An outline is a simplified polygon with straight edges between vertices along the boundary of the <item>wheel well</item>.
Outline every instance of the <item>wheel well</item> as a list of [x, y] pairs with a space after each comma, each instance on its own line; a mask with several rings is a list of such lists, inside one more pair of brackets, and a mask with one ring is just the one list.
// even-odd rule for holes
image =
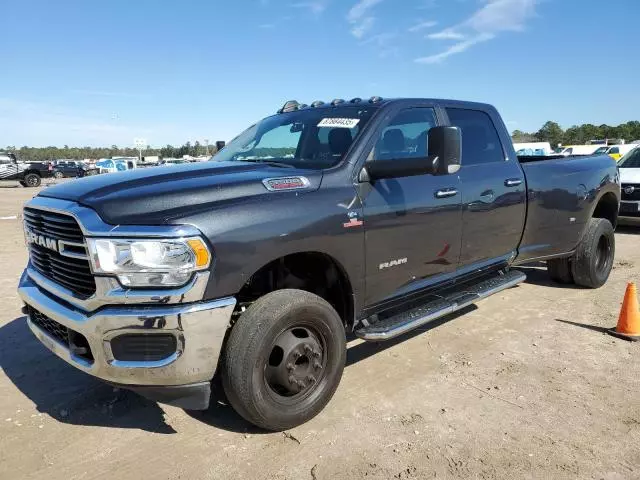
[[618, 215], [619, 207], [618, 202], [616, 197], [613, 193], [609, 192], [602, 196], [597, 205], [595, 209], [593, 214], [593, 218], [603, 218], [609, 220], [614, 228], [616, 227]]
[[238, 308], [242, 309], [260, 297], [273, 291], [288, 288], [303, 290], [316, 294], [332, 305], [347, 326], [353, 322], [354, 314], [353, 298], [351, 285], [345, 272], [338, 262], [328, 255], [317, 252], [306, 252], [292, 254], [279, 258], [264, 266], [250, 277], [238, 294]]
[[34, 174], [40, 177], [41, 175], [39, 171], [35, 170], [25, 170], [24, 172], [24, 176], [28, 175], [29, 174]]

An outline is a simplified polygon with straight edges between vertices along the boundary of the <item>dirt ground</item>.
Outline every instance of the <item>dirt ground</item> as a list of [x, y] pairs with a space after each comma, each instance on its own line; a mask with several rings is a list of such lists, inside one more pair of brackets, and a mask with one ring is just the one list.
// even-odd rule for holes
[[607, 285], [596, 291], [551, 285], [542, 266], [527, 268], [527, 283], [489, 298], [476, 306], [393, 343], [376, 345], [353, 340], [349, 343], [348, 364], [338, 391], [326, 409], [311, 422], [285, 433], [262, 433], [246, 423], [228, 407], [220, 405], [203, 414], [155, 404], [123, 390], [116, 390], [74, 369], [48, 351], [29, 333], [16, 291], [18, 277], [27, 260], [19, 215], [22, 206], [37, 190], [0, 185], [0, 296], [4, 299], [0, 315], [0, 479], [180, 479], [432, 479], [640, 479], [640, 343], [625, 342], [602, 332], [615, 324], [627, 280], [640, 280], [640, 226], [619, 228], [615, 268]]

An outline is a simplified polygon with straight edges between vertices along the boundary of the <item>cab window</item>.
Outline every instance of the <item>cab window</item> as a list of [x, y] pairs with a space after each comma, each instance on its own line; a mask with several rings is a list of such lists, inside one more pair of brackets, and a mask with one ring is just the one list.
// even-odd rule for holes
[[501, 162], [505, 161], [505, 157], [499, 137], [496, 128], [488, 114], [482, 111], [457, 108], [446, 108], [450, 124], [461, 129], [462, 145], [462, 155], [461, 162], [462, 166]]
[[384, 160], [406, 158], [428, 157], [427, 139], [429, 130], [436, 125], [435, 111], [431, 108], [412, 108], [401, 111], [392, 118], [382, 131], [374, 148], [373, 155], [373, 160]]

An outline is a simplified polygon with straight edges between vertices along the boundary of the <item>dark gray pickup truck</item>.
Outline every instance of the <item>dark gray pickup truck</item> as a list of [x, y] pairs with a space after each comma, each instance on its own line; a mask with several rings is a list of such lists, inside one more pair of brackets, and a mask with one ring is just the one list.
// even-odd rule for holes
[[516, 157], [507, 129], [492, 105], [436, 99], [373, 99], [314, 103], [310, 106], [289, 102], [275, 115], [260, 121], [230, 142], [211, 162], [133, 171], [80, 179], [44, 190], [24, 207], [24, 227], [31, 258], [18, 286], [31, 330], [47, 347], [70, 364], [105, 381], [128, 388], [155, 400], [191, 409], [207, 409], [214, 383], [219, 378], [229, 403], [247, 420], [266, 429], [281, 430], [303, 423], [321, 411], [335, 392], [345, 366], [347, 333], [371, 342], [390, 339], [525, 280], [525, 273], [512, 267], [534, 261], [546, 261], [552, 279], [595, 289], [606, 282], [613, 264], [620, 185], [615, 162], [608, 156], [574, 158]]

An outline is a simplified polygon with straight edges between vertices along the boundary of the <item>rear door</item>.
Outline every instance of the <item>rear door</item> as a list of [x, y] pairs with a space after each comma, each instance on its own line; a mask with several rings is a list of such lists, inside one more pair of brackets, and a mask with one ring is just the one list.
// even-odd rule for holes
[[492, 117], [486, 111], [464, 108], [445, 108], [450, 124], [460, 128], [462, 137], [462, 154], [459, 174], [461, 182], [462, 202], [462, 241], [459, 264], [461, 269], [468, 267], [482, 267], [487, 265], [504, 263], [516, 254], [523, 230], [526, 212], [526, 187], [524, 174], [516, 158], [509, 158]]
[[[359, 183], [359, 194], [363, 203], [366, 258], [366, 306], [378, 305], [395, 297], [416, 291], [435, 282], [448, 273], [454, 275], [460, 250], [461, 224], [461, 196], [459, 190], [459, 180], [457, 174], [437, 175], [426, 174], [408, 177], [383, 179], [370, 183]], [[382, 160], [427, 156], [427, 131], [437, 124], [435, 108], [425, 107], [404, 108], [394, 113], [381, 127], [376, 137], [376, 143], [369, 155], [367, 162]]]

